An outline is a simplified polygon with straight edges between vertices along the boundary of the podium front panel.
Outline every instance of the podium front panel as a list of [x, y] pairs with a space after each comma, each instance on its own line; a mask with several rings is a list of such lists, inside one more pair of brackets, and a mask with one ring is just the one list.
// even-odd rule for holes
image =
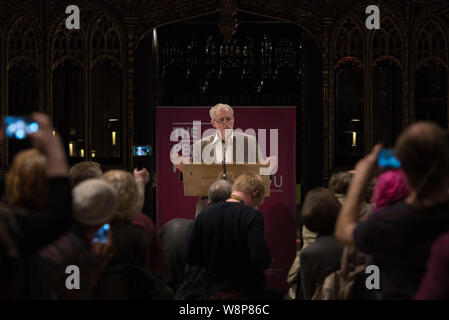
[[[222, 164], [184, 164], [183, 168], [184, 196], [208, 196], [208, 190], [211, 184], [223, 178], [222, 168]], [[231, 184], [243, 173], [255, 173], [259, 174], [260, 167], [268, 167], [268, 165], [254, 164], [227, 164], [226, 168], [227, 174], [227, 179]], [[265, 185], [265, 197], [270, 197], [270, 179], [269, 175], [260, 175]]]

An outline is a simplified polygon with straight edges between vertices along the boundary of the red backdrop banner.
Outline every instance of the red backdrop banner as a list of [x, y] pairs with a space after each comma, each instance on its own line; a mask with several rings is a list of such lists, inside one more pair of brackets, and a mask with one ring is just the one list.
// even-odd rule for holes
[[[270, 148], [275, 152], [271, 145], [276, 142], [278, 146], [278, 168], [272, 179], [270, 189], [270, 195], [258, 209], [263, 214], [265, 223], [265, 236], [272, 255], [272, 262], [266, 273], [267, 284], [272, 287], [286, 289], [287, 285], [286, 280], [289, 268], [294, 259], [296, 251], [296, 119], [296, 107], [233, 107], [235, 120], [234, 129], [254, 129], [257, 137], [260, 129], [266, 129], [266, 156], [275, 155], [270, 153]], [[156, 107], [156, 148], [155, 152], [157, 180], [156, 198], [157, 226], [159, 228], [168, 221], [174, 218], [194, 219], [195, 207], [198, 197], [184, 197], [183, 192], [183, 185], [179, 178], [179, 173], [170, 160], [170, 152], [174, 145], [180, 142], [169, 140], [174, 129], [183, 128], [192, 135], [193, 121], [201, 121], [201, 137], [206, 129], [213, 129], [210, 120], [208, 107]], [[277, 130], [277, 139], [271, 134]], [[263, 145], [262, 141], [258, 138], [258, 145]]]

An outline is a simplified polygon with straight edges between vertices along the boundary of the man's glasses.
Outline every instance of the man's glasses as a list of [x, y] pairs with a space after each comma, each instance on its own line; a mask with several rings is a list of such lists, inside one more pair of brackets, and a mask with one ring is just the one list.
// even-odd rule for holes
[[234, 118], [232, 117], [225, 117], [227, 118], [214, 119], [214, 121], [221, 124], [225, 122], [225, 121], [229, 122], [234, 121]]

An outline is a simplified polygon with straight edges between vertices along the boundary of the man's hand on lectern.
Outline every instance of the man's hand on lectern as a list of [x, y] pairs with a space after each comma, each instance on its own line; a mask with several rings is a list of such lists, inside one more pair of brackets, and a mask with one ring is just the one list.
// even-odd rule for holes
[[274, 175], [277, 171], [278, 168], [277, 167], [278, 163], [277, 158], [276, 156], [271, 156], [266, 159], [267, 160], [260, 162], [263, 164], [269, 164], [269, 171], [271, 175]]

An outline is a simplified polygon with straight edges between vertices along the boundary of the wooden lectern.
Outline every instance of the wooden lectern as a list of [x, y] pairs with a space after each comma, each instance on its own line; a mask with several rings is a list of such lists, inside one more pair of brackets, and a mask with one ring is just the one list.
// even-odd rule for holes
[[[222, 164], [183, 164], [183, 173], [184, 195], [187, 196], [208, 196], [208, 189], [212, 183], [223, 178]], [[268, 168], [269, 164], [259, 164], [226, 164], [227, 180], [232, 184], [237, 178], [237, 177], [243, 173], [255, 173], [260, 174], [259, 168]], [[270, 175], [261, 175], [265, 186], [265, 197], [269, 197], [270, 193]]]

